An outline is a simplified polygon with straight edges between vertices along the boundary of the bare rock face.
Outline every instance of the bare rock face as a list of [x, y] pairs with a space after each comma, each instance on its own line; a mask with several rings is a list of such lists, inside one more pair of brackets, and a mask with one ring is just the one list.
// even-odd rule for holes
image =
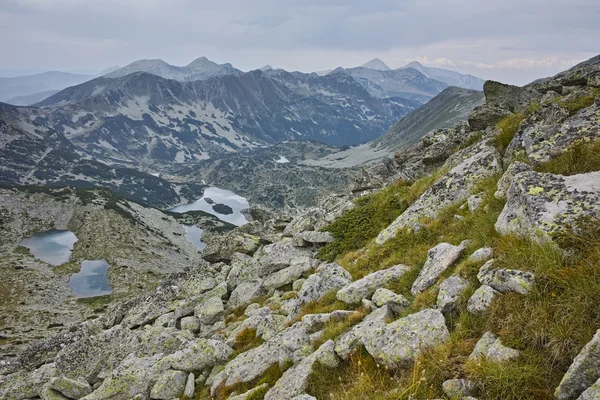
[[[554, 394], [557, 399], [562, 400], [568, 400], [575, 399], [585, 390], [593, 386], [600, 377], [600, 329], [586, 345], [576, 357], [556, 389]], [[594, 391], [599, 391], [595, 388], [590, 390], [586, 396], [589, 396]]]
[[457, 261], [464, 251], [464, 245], [455, 246], [448, 243], [441, 243], [428, 251], [427, 259], [417, 278], [412, 285], [411, 293], [415, 295], [425, 290], [434, 284], [443, 272]]
[[377, 271], [367, 275], [360, 279], [353, 282], [339, 290], [336, 296], [338, 299], [348, 304], [355, 304], [360, 303], [363, 298], [368, 298], [379, 288], [392, 283], [401, 278], [404, 274], [410, 270], [410, 267], [403, 265], [397, 265], [390, 268]]
[[459, 299], [462, 294], [467, 289], [469, 285], [468, 281], [457, 276], [452, 276], [442, 282], [439, 289], [437, 300], [437, 307], [443, 314], [454, 310]]
[[574, 223], [578, 217], [585, 216], [594, 217], [600, 215], [600, 172], [592, 172], [585, 174], [565, 176], [534, 172], [523, 172], [515, 176], [508, 192], [507, 202], [495, 225], [496, 230], [500, 233], [505, 234], [511, 233], [536, 237], [540, 233], [542, 238], [549, 239], [551, 234], [558, 232]]

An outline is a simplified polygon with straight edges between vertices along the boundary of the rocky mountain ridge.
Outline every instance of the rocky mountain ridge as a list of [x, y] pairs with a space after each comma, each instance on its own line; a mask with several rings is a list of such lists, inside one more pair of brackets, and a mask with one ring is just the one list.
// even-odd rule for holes
[[97, 318], [74, 325], [51, 338], [33, 343], [16, 357], [4, 361], [0, 369], [0, 394], [9, 399], [195, 399], [410, 399], [595, 399], [600, 391], [597, 302], [600, 291], [597, 267], [600, 239], [597, 222], [600, 217], [600, 160], [576, 155], [594, 155], [600, 138], [600, 62], [577, 67], [552, 80], [523, 88], [487, 81], [484, 87], [486, 102], [471, 112], [468, 123], [431, 132], [414, 147], [376, 165], [365, 168], [354, 192], [326, 198], [318, 206], [290, 216], [255, 208], [250, 211], [253, 221], [211, 241], [201, 255], [211, 266], [171, 277], [152, 293], [111, 306]]

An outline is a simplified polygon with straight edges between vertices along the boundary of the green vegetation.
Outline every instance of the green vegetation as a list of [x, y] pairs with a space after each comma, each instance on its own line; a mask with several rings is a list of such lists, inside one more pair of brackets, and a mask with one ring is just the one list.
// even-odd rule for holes
[[355, 325], [362, 321], [363, 318], [368, 314], [368, 310], [361, 308], [351, 315], [341, 320], [335, 321], [330, 321], [326, 323], [321, 335], [318, 340], [312, 343], [313, 347], [317, 348], [321, 345], [329, 340], [334, 340], [344, 333], [348, 331]]
[[322, 248], [319, 253], [320, 258], [331, 261], [340, 255], [363, 247], [376, 237], [379, 232], [390, 224], [413, 202], [446, 171], [441, 170], [436, 173], [411, 183], [399, 181], [376, 193], [359, 198], [356, 202], [356, 206], [327, 226], [323, 230], [331, 232], [336, 240]]
[[13, 253], [26, 255], [29, 254], [30, 254], [30, 252], [28, 248], [23, 246], [19, 246], [13, 250]]
[[536, 171], [564, 175], [573, 175], [596, 171], [600, 171], [600, 139], [590, 142], [580, 141], [576, 143], [566, 151], [539, 166]]
[[234, 352], [231, 357], [231, 359], [235, 358], [238, 355], [247, 351], [251, 349], [259, 346], [264, 343], [264, 340], [256, 336], [256, 329], [245, 329], [241, 332], [235, 337], [234, 346], [233, 345]]
[[590, 106], [594, 103], [595, 98], [600, 94], [600, 89], [595, 88], [582, 95], [576, 98], [557, 102], [560, 106], [568, 110], [570, 115], [574, 115], [579, 111]]
[[335, 291], [331, 291], [321, 298], [317, 300], [311, 302], [304, 305], [301, 310], [295, 318], [291, 321], [289, 323], [290, 326], [301, 319], [304, 315], [313, 314], [328, 313], [332, 312], [336, 310], [348, 310], [352, 307], [336, 298], [337, 291], [333, 290]]

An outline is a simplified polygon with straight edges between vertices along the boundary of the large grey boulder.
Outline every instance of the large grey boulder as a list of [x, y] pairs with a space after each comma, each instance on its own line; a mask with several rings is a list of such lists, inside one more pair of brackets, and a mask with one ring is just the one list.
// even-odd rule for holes
[[480, 269], [477, 276], [478, 279], [482, 284], [487, 285], [502, 293], [515, 292], [526, 295], [533, 289], [535, 281], [534, 273], [503, 268], [499, 269], [493, 267], [495, 262], [493, 259], [486, 262]]
[[376, 329], [384, 326], [387, 318], [392, 314], [388, 307], [384, 306], [373, 311], [368, 315], [359, 323], [336, 339], [335, 346], [335, 351], [342, 359], [347, 360], [354, 351], [356, 351], [359, 346], [363, 344], [365, 339]]
[[477, 315], [481, 315], [485, 313], [491, 305], [493, 300], [500, 292], [487, 285], [481, 285], [474, 293], [469, 299], [467, 305], [467, 310], [471, 313]]
[[390, 310], [396, 313], [399, 313], [410, 305], [410, 303], [403, 295], [397, 294], [392, 291], [388, 289], [382, 288], [378, 288], [375, 292], [372, 297], [373, 303], [378, 307], [388, 306]]
[[379, 362], [391, 368], [400, 368], [412, 362], [421, 351], [444, 343], [449, 336], [444, 317], [438, 310], [426, 309], [375, 329], [368, 334], [363, 340], [366, 350]]
[[263, 247], [263, 254], [260, 260], [259, 276], [263, 277], [271, 274], [289, 266], [292, 260], [301, 257], [310, 257], [312, 254], [310, 250], [296, 247], [293, 239], [286, 239]]
[[290, 398], [294, 396], [302, 394], [306, 390], [308, 385], [308, 381], [313, 369], [313, 365], [317, 362], [332, 368], [337, 367], [339, 363], [339, 359], [334, 350], [334, 342], [330, 340], [320, 346], [315, 352], [287, 371], [283, 375], [276, 383], [266, 394], [264, 400], [276, 400]]
[[263, 286], [268, 290], [280, 288], [295, 281], [305, 273], [309, 271], [313, 268], [313, 260], [308, 257], [299, 257], [290, 260], [290, 266], [274, 273], [266, 277], [263, 282]]
[[212, 297], [205, 300], [195, 307], [194, 312], [195, 316], [201, 324], [212, 324], [223, 318], [224, 312], [224, 307], [223, 302], [220, 297]]
[[465, 245], [461, 243], [459, 246], [455, 246], [448, 243], [440, 243], [428, 251], [427, 259], [415, 281], [414, 281], [410, 292], [415, 295], [425, 290], [434, 284], [442, 273], [459, 259], [464, 251]]
[[244, 233], [237, 234], [233, 233], [217, 237], [210, 241], [206, 247], [202, 252], [202, 257], [206, 260], [213, 263], [220, 262], [226, 262], [230, 261], [235, 253], [242, 253], [252, 255], [260, 247], [261, 241], [259, 237]]
[[500, 363], [511, 360], [517, 357], [521, 353], [517, 350], [504, 346], [499, 338], [491, 332], [486, 332], [477, 343], [469, 358], [470, 359], [476, 359], [485, 358], [491, 361]]
[[502, 176], [497, 183], [497, 189], [493, 196], [498, 199], [502, 199], [506, 198], [508, 191], [513, 180], [516, 175], [522, 172], [532, 171], [531, 165], [521, 162], [517, 161], [510, 164]]
[[575, 358], [556, 389], [554, 395], [559, 400], [566, 400], [575, 399], [585, 390], [594, 384], [600, 377], [600, 330], [598, 330], [590, 342], [589, 341]]
[[222, 363], [230, 356], [233, 350], [223, 342], [216, 340], [199, 338], [181, 350], [166, 356], [159, 362], [163, 370], [174, 369], [189, 372], [203, 371], [213, 367], [214, 365]]
[[263, 283], [262, 279], [256, 279], [244, 282], [238, 285], [233, 291], [227, 303], [227, 308], [232, 309], [249, 304], [253, 301], [266, 293]]
[[71, 379], [64, 377], [54, 377], [49, 382], [49, 388], [60, 393], [64, 396], [70, 399], [79, 399], [91, 393], [92, 389], [88, 383], [82, 379], [79, 380]]
[[511, 234], [528, 235], [545, 239], [550, 239], [550, 235], [559, 231], [575, 223], [578, 218], [584, 216], [596, 217], [600, 215], [600, 172], [592, 172], [585, 174], [565, 176], [534, 172], [524, 172], [515, 176], [508, 193], [507, 202], [495, 225], [496, 230], [503, 234]]
[[32, 371], [21, 370], [6, 376], [0, 376], [0, 398], [20, 400], [34, 398], [40, 396], [45, 384], [57, 374], [55, 364], [52, 363], [43, 365]]
[[379, 288], [393, 283], [400, 279], [404, 274], [410, 270], [410, 267], [405, 265], [397, 265], [390, 268], [374, 272], [356, 281], [351, 283], [339, 290], [336, 296], [337, 299], [349, 304], [353, 304], [360, 303], [363, 298], [368, 298]]
[[287, 329], [261, 345], [239, 355], [225, 365], [225, 368], [217, 374], [211, 380], [211, 392], [214, 394], [218, 387], [222, 385], [228, 386], [242, 382], [249, 382], [263, 375], [266, 370], [273, 365], [277, 364], [282, 365], [286, 362], [292, 360], [295, 352], [309, 345], [309, 336], [301, 323], [293, 325]]
[[454, 310], [458, 301], [459, 301], [460, 297], [466, 290], [469, 286], [469, 281], [455, 275], [444, 280], [440, 285], [436, 304], [439, 310], [444, 314]]
[[469, 256], [468, 261], [474, 262], [478, 262], [487, 261], [493, 257], [493, 249], [489, 247], [486, 247], [478, 249]]
[[[490, 145], [484, 143], [475, 145], [456, 154], [453, 160], [448, 159], [447, 164], [455, 160], [460, 161], [457, 165], [451, 168], [449, 172], [436, 182], [428, 189], [388, 227], [377, 236], [376, 243], [381, 244], [394, 237], [399, 230], [409, 227], [415, 227], [421, 218], [435, 218], [441, 210], [456, 202], [466, 200], [477, 183], [482, 179], [502, 172], [500, 156], [497, 150]], [[460, 159], [465, 155], [466, 159]]]
[[242, 253], [234, 253], [231, 259], [231, 268], [227, 276], [227, 284], [229, 289], [233, 290], [241, 283], [259, 278], [260, 276], [260, 265], [258, 260], [252, 257]]
[[334, 290], [338, 290], [348, 285], [352, 280], [351, 275], [342, 267], [334, 263], [320, 265], [317, 269], [316, 273], [309, 276], [298, 293], [294, 309], [291, 315], [298, 311], [300, 307], [307, 303], [317, 300]]
[[170, 400], [182, 397], [187, 381], [188, 373], [182, 371], [172, 370], [168, 370], [161, 374], [157, 379], [151, 390], [150, 395], [151, 399], [164, 400]]
[[294, 236], [296, 243], [299, 247], [306, 247], [316, 245], [318, 246], [333, 242], [334, 238], [330, 232], [309, 231], [305, 231], [295, 234]]
[[445, 394], [451, 399], [464, 399], [464, 397], [473, 395], [475, 391], [475, 386], [476, 386], [474, 382], [466, 379], [449, 379], [451, 380], [443, 381], [442, 388]]

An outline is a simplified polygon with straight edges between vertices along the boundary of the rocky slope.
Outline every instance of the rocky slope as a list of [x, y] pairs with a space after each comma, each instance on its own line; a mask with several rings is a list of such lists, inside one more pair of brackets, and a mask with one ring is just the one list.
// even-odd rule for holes
[[317, 206], [292, 217], [257, 208], [251, 211], [253, 221], [211, 241], [202, 254], [207, 264], [187, 273], [174, 275], [152, 292], [109, 307], [93, 319], [73, 325], [3, 361], [0, 367], [0, 393], [7, 399], [85, 399], [337, 399], [598, 399], [600, 376], [598, 345], [600, 276], [597, 269], [600, 251], [600, 159], [594, 156], [600, 137], [598, 118], [600, 107], [600, 63], [589, 63], [536, 86], [521, 88], [488, 81], [484, 87], [486, 102], [471, 113], [469, 123], [431, 132], [408, 152], [364, 170], [363, 178], [376, 183], [357, 191], [358, 200], [349, 195], [329, 196]]

